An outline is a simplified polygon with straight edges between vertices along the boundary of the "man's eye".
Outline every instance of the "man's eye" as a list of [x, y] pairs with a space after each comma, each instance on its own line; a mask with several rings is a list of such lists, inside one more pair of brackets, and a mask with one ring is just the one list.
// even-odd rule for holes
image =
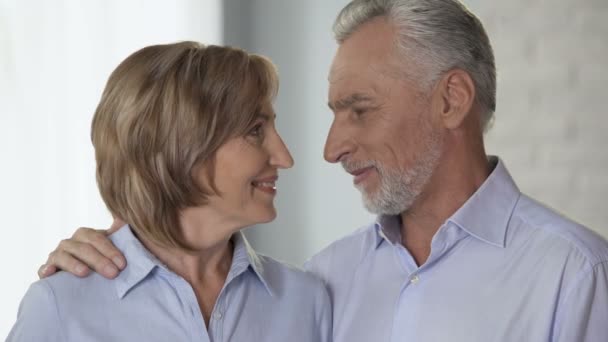
[[358, 116], [360, 116], [366, 113], [369, 110], [366, 108], [353, 108], [353, 113]]

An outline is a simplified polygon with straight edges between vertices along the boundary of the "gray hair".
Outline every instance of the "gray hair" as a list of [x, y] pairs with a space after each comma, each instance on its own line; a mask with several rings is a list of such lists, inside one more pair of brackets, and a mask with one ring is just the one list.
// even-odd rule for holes
[[[486, 33], [480, 20], [473, 14], [459, 0], [353, 0], [339, 14], [333, 27], [335, 38], [340, 45], [362, 25], [374, 18], [384, 16], [394, 24], [398, 31], [397, 50], [417, 66], [407, 73], [428, 90], [445, 72], [456, 68], [464, 70], [471, 76], [476, 88], [476, 101], [484, 111], [481, 121], [483, 130], [487, 129], [496, 109], [496, 73], [493, 51]], [[417, 75], [414, 70], [421, 70]]]

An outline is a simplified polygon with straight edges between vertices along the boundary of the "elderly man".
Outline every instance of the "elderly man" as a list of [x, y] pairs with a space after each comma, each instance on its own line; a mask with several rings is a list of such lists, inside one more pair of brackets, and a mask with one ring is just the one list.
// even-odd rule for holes
[[[341, 11], [333, 27], [339, 46], [330, 71], [329, 105], [335, 116], [325, 145], [325, 160], [343, 165], [362, 194], [366, 208], [379, 215], [377, 221], [330, 245], [307, 263], [307, 268], [325, 280], [333, 299], [334, 341], [608, 341], [608, 243], [593, 232], [563, 217], [520, 192], [500, 159], [486, 155], [482, 136], [495, 111], [496, 78], [492, 47], [480, 21], [456, 0], [354, 0]], [[58, 267], [77, 273], [76, 266], [83, 267], [72, 255], [100, 270], [109, 265], [109, 277], [114, 275], [109, 257], [119, 253], [94, 230], [82, 229], [50, 256], [44, 276]]]

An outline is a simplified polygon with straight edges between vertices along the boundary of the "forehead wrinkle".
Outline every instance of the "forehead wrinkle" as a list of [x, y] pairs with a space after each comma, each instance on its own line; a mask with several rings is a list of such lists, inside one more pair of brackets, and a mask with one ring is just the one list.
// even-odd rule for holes
[[361, 69], [356, 67], [353, 63], [334, 65], [330, 71], [328, 78], [330, 86], [349, 81], [349, 79], [359, 80], [364, 80], [364, 87], [370, 90], [362, 90], [354, 91], [341, 98], [333, 102], [329, 100], [328, 106], [332, 111], [340, 110], [347, 108], [358, 102], [369, 101], [377, 101], [378, 97], [383, 98], [390, 96], [394, 80], [400, 81], [404, 80], [394, 66], [387, 63], [370, 62], [364, 66], [364, 72], [376, 77], [361, 77]]

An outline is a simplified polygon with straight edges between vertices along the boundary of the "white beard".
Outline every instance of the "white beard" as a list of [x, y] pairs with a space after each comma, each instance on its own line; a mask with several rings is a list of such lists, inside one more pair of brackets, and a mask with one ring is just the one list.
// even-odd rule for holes
[[424, 150], [417, 154], [413, 162], [413, 167], [407, 170], [391, 170], [383, 166], [380, 162], [373, 160], [363, 163], [355, 163], [343, 162], [342, 164], [346, 171], [359, 169], [370, 166], [374, 167], [378, 175], [380, 183], [379, 188], [372, 193], [365, 191], [362, 186], [356, 186], [361, 192], [365, 208], [372, 213], [382, 215], [396, 215], [406, 211], [412, 206], [424, 188], [428, 183], [436, 168], [441, 155], [442, 145], [441, 138], [435, 135], [431, 135], [425, 146]]

